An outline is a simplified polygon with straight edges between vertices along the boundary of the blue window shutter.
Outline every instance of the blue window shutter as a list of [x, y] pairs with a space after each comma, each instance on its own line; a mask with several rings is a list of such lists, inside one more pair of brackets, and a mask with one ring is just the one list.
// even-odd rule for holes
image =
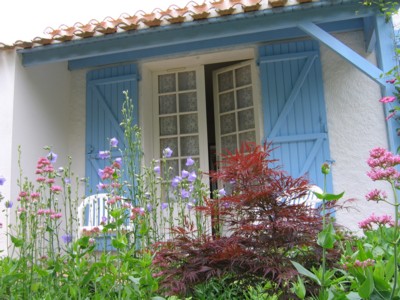
[[[273, 143], [273, 158], [278, 159], [278, 164], [291, 175], [295, 177], [306, 175], [312, 183], [323, 188], [324, 182], [321, 172], [321, 165], [330, 158], [325, 105], [323, 91], [323, 85], [318, 43], [314, 41], [303, 41], [272, 45], [267, 45], [259, 47], [259, 59], [262, 90], [264, 132], [266, 140]], [[330, 174], [327, 179], [327, 190], [332, 192], [332, 179]]]
[[[86, 108], [86, 176], [89, 180], [86, 195], [93, 194], [97, 192], [96, 186], [99, 182], [98, 169], [103, 169], [108, 161], [101, 160], [98, 155], [99, 151], [109, 150], [109, 139], [116, 137], [119, 141], [119, 148], [124, 149], [124, 132], [120, 125], [122, 118], [122, 106], [125, 100], [125, 96], [122, 91], [128, 91], [129, 97], [133, 99], [134, 110], [133, 123], [137, 125], [138, 119], [138, 77], [137, 66], [134, 64], [125, 65], [93, 70], [87, 73]], [[117, 149], [112, 152], [112, 157], [117, 157], [121, 155]]]

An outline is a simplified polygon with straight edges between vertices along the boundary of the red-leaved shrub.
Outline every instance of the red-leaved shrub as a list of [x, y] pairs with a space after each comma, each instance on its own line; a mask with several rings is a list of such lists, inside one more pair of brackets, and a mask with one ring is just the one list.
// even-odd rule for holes
[[[213, 219], [214, 232], [199, 238], [193, 238], [180, 229], [180, 234], [174, 239], [160, 245], [154, 260], [155, 265], [160, 268], [161, 286], [167, 293], [186, 295], [191, 293], [194, 286], [216, 276], [233, 275], [240, 282], [254, 282], [267, 279], [280, 284], [298, 274], [289, 260], [294, 260], [308, 267], [311, 262], [319, 263], [319, 251], [316, 242], [316, 237], [321, 228], [321, 213], [303, 204], [293, 204], [292, 200], [304, 196], [308, 191], [310, 182], [305, 178], [293, 178], [278, 168], [270, 166], [276, 161], [270, 159], [271, 148], [269, 144], [261, 145], [248, 144], [235, 153], [222, 155], [217, 171], [211, 174], [213, 180], [225, 185], [228, 192], [226, 196], [216, 199], [206, 199], [206, 206], [195, 208], [209, 215]], [[286, 288], [282, 284], [279, 288]]]

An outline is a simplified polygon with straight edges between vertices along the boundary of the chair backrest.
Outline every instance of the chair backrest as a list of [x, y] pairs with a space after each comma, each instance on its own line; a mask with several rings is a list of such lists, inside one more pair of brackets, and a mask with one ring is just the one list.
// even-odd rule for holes
[[104, 218], [108, 218], [108, 211], [106, 208], [107, 194], [97, 194], [89, 196], [83, 200], [81, 204], [78, 207], [78, 214], [79, 226], [80, 226], [79, 230], [80, 234], [84, 229], [89, 231], [95, 227], [101, 228], [101, 224]]
[[315, 185], [313, 185], [309, 187], [308, 191], [304, 196], [297, 198], [291, 199], [288, 203], [292, 205], [301, 204], [305, 203], [304, 204], [311, 209], [315, 209], [319, 207], [321, 205], [322, 201], [315, 196], [314, 192], [316, 192], [322, 194], [323, 190], [319, 187]]

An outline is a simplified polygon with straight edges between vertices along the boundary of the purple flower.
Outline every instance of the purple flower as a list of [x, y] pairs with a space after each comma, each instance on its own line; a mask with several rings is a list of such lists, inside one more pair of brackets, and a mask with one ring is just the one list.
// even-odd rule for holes
[[158, 166], [153, 167], [155, 168], [153, 169], [156, 174], [160, 174], [160, 166], [156, 165]]
[[68, 234], [64, 235], [61, 237], [64, 243], [67, 244], [68, 244], [72, 242], [72, 235], [71, 235]]
[[96, 187], [97, 187], [98, 191], [101, 191], [105, 189], [106, 187], [106, 185], [100, 182], [99, 182]]
[[101, 221], [102, 224], [106, 224], [108, 219], [106, 218], [108, 217], [102, 216]]
[[163, 210], [167, 208], [168, 208], [168, 203], [164, 202], [162, 203], [161, 204], [161, 209]]
[[186, 166], [191, 166], [196, 162], [190, 157], [188, 157], [186, 162]]
[[174, 179], [173, 179], [171, 183], [172, 187], [177, 187], [182, 179], [181, 177], [177, 176], [176, 175]]
[[4, 185], [4, 184], [6, 180], [4, 176], [0, 175], [0, 185]]
[[113, 147], [117, 147], [118, 146], [118, 142], [117, 138], [113, 137], [114, 138], [110, 139], [110, 146]]
[[98, 169], [97, 173], [99, 177], [103, 177], [104, 173], [104, 170], [102, 169]]
[[189, 202], [187, 205], [188, 210], [191, 210], [194, 206], [194, 204]]
[[184, 198], [189, 198], [190, 196], [190, 192], [184, 189], [181, 189], [181, 197]]
[[47, 157], [51, 163], [55, 163], [57, 159], [58, 155], [52, 152], [49, 152], [47, 156]]
[[170, 158], [172, 156], [173, 152], [173, 150], [168, 147], [164, 149], [163, 152], [163, 156], [167, 158]]
[[147, 204], [146, 207], [147, 211], [150, 212], [152, 211], [152, 205], [151, 204]]
[[13, 204], [13, 202], [11, 201], [6, 201], [5, 203], [5, 207], [8, 208], [12, 208]]
[[70, 178], [64, 178], [64, 183], [66, 184], [70, 184], [71, 182]]
[[188, 181], [191, 182], [195, 181], [197, 177], [196, 173], [194, 171], [190, 173], [188, 177]]
[[122, 164], [122, 158], [121, 157], [117, 157], [116, 159], [115, 157], [115, 162], [119, 164]]
[[99, 158], [102, 159], [106, 159], [110, 158], [110, 151], [99, 151]]
[[225, 192], [224, 188], [223, 188], [219, 190], [218, 193], [220, 197], [222, 197], [226, 196], [226, 190]]
[[184, 170], [182, 170], [182, 178], [187, 178], [188, 177], [190, 173], [188, 171]]

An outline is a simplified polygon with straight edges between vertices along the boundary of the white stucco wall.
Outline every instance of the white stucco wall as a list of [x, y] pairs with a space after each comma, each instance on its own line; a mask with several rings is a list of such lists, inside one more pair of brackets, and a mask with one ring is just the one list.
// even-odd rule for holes
[[[13, 109], [13, 102], [15, 74], [15, 67], [17, 59], [15, 51], [0, 51], [0, 116], [0, 141], [1, 145], [0, 150], [0, 176], [4, 176], [6, 179], [5, 185], [0, 186], [0, 193], [5, 197], [4, 201], [8, 200], [11, 199], [11, 189], [12, 183], [11, 176], [12, 162], [11, 164], [12, 150], [12, 131]], [[4, 211], [4, 202], [0, 203], [0, 221], [3, 225], [3, 227], [0, 231], [0, 251], [6, 249], [6, 241], [5, 236], [7, 220], [6, 219], [6, 215]], [[0, 253], [1, 256], [4, 253]]]
[[[35, 183], [36, 176], [35, 173], [37, 160], [49, 153], [42, 148], [47, 145], [52, 147], [53, 151], [59, 155], [56, 163], [56, 167], [66, 165], [69, 148], [68, 148], [70, 85], [70, 73], [67, 69], [66, 63], [51, 64], [29, 68], [23, 68], [18, 60], [15, 70], [15, 79], [13, 101], [12, 128], [12, 142], [10, 143], [11, 153], [10, 159], [11, 169], [11, 175], [8, 180], [11, 184], [10, 199], [15, 203], [18, 194], [17, 179], [19, 178], [18, 159], [18, 147], [21, 146], [22, 153], [21, 162], [23, 170], [23, 176], [25, 176]], [[11, 224], [15, 218], [15, 204], [10, 219]], [[4, 235], [0, 238], [4, 242]]]
[[[388, 185], [374, 182], [367, 177], [366, 173], [369, 168], [366, 162], [369, 156], [369, 151], [375, 147], [388, 147], [385, 118], [382, 104], [378, 101], [381, 97], [380, 87], [375, 82], [325, 46], [321, 46], [321, 54], [329, 135], [331, 156], [336, 161], [332, 169], [334, 189], [335, 194], [345, 191], [344, 200], [353, 198], [357, 200], [352, 204], [353, 209], [348, 211], [342, 210], [337, 213], [337, 219], [339, 223], [345, 225], [352, 230], [358, 230], [358, 222], [366, 218], [372, 213], [378, 215], [391, 213], [392, 209], [388, 205], [369, 202], [365, 201], [365, 194], [374, 188], [382, 188], [390, 192]], [[376, 64], [375, 54], [366, 54], [364, 50], [363, 34], [359, 32], [350, 32], [337, 35], [340, 40], [371, 62]]]

